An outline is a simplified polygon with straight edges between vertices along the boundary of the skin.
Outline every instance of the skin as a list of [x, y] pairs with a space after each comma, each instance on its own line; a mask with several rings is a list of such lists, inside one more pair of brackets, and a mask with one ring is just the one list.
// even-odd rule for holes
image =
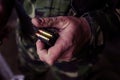
[[42, 43], [39, 39], [36, 43], [37, 52], [41, 61], [43, 61], [50, 65], [53, 65], [55, 62], [60, 61], [70, 61], [74, 54], [80, 52], [82, 45], [83, 47], [85, 43], [89, 40], [91, 35], [89, 34], [91, 33], [89, 25], [86, 20], [86, 19], [82, 17], [80, 18], [78, 18], [70, 16], [66, 17], [60, 16], [58, 17], [41, 18], [36, 17], [38, 18], [32, 18], [32, 23], [37, 27], [38, 27], [42, 28], [43, 26], [47, 28], [48, 27], [57, 28], [58, 30], [58, 32], [60, 36], [57, 40], [55, 44], [53, 44], [55, 45], [49, 48], [50, 49], [45, 49], [45, 47], [43, 43]]

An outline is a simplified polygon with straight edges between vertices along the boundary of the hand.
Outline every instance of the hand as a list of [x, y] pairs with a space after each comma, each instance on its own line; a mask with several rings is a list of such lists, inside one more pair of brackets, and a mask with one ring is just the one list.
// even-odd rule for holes
[[39, 56], [40, 60], [41, 60], [49, 64], [49, 65], [53, 65], [56, 61], [70, 61], [73, 56], [73, 54], [78, 53], [76, 52], [80, 52], [81, 47], [90, 39], [90, 28], [85, 18], [81, 17], [82, 18], [78, 18], [70, 16], [66, 17], [64, 16], [61, 16], [57, 17], [41, 18], [34, 18], [32, 19], [32, 23], [37, 27], [47, 27], [45, 28], [49, 27], [56, 28], [59, 30], [58, 32], [60, 36], [59, 37], [54, 45], [55, 46], [50, 47], [49, 49], [45, 49], [44, 44], [39, 40], [36, 42], [37, 52]]

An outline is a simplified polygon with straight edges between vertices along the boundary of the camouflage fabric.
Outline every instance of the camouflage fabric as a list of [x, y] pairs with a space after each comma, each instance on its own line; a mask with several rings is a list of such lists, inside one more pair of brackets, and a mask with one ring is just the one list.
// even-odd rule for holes
[[[22, 27], [23, 26], [19, 26], [16, 31], [17, 37], [17, 41], [20, 54], [19, 53], [21, 65], [23, 65], [25, 69], [27, 69], [26, 73], [33, 76], [33, 74], [35, 75], [39, 75], [49, 70], [52, 74], [51, 75], [55, 78], [51, 80], [81, 80], [88, 76], [89, 72], [91, 69], [93, 65], [92, 64], [96, 62], [96, 59], [98, 55], [97, 53], [100, 53], [101, 47], [102, 46], [104, 42], [103, 41], [103, 33], [101, 29], [102, 24], [101, 26], [99, 23], [99, 21], [95, 20], [97, 19], [95, 18], [100, 15], [101, 17], [101, 13], [103, 13], [102, 15], [106, 16], [108, 19], [108, 13], [104, 12], [104, 10], [99, 10], [97, 11], [85, 13], [84, 15], [81, 15], [86, 18], [88, 21], [91, 27], [91, 39], [89, 43], [88, 43], [89, 45], [84, 47], [83, 50], [79, 53], [83, 52], [82, 53], [81, 55], [78, 55], [78, 59], [74, 60], [70, 62], [68, 62], [54, 63], [56, 64], [52, 67], [50, 67], [46, 64], [40, 61], [36, 52], [35, 44], [34, 39], [34, 37], [31, 37], [31, 39], [26, 39], [23, 37], [21, 35], [20, 27]], [[56, 16], [65, 15], [75, 15], [76, 13], [71, 9], [70, 4], [70, 0], [24, 0], [24, 1], [23, 5], [27, 13], [30, 17], [38, 16], [38, 15], [42, 17]], [[33, 78], [33, 80], [38, 80], [35, 78]], [[98, 15], [96, 16], [94, 16], [93, 13], [96, 15]], [[111, 21], [111, 17], [109, 17], [110, 19]], [[32, 78], [30, 79], [32, 80]]]
[[56, 16], [61, 15], [65, 15], [69, 7], [68, 7], [70, 4], [70, 0], [43, 0], [45, 1], [41, 0], [25, 0], [23, 6], [24, 4], [24, 7], [27, 13], [32, 17], [36, 16], [37, 15], [41, 16], [41, 17]]

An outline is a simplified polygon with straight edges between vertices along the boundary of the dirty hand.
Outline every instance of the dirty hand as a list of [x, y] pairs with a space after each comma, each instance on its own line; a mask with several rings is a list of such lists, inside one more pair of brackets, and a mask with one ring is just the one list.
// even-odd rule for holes
[[70, 61], [74, 54], [78, 52], [80, 52], [81, 47], [90, 39], [90, 33], [91, 33], [89, 25], [86, 20], [86, 19], [82, 17], [78, 18], [70, 16], [60, 16], [56, 17], [40, 18], [36, 17], [38, 18], [34, 18], [33, 17], [32, 22], [36, 27], [40, 27], [40, 28], [44, 27], [49, 28], [47, 27], [52, 28], [56, 28], [60, 31], [58, 31], [59, 37], [55, 43], [54, 46], [53, 46], [48, 49], [46, 49], [43, 43], [39, 40], [36, 42], [37, 52], [38, 56], [39, 55], [40, 60], [45, 62], [50, 65], [52, 65], [57, 61]]

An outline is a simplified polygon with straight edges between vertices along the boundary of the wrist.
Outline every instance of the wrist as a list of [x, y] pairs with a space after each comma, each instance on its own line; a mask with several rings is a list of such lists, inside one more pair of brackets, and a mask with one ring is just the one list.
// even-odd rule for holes
[[[87, 45], [91, 45], [89, 46], [93, 49], [93, 53], [95, 49], [95, 51], [100, 52], [101, 48], [100, 50], [101, 46], [105, 45], [104, 44], [103, 33], [101, 27], [95, 19], [88, 13], [87, 14], [83, 16], [87, 21], [89, 25], [89, 27], [91, 31], [90, 39], [89, 40], [89, 44]], [[97, 50], [98, 50], [99, 51], [97, 51]]]
[[84, 35], [83, 36], [83, 42], [86, 43], [90, 40], [91, 36], [91, 29], [89, 24], [87, 20], [85, 19], [87, 18], [81, 17], [80, 18], [82, 29], [82, 31]]

